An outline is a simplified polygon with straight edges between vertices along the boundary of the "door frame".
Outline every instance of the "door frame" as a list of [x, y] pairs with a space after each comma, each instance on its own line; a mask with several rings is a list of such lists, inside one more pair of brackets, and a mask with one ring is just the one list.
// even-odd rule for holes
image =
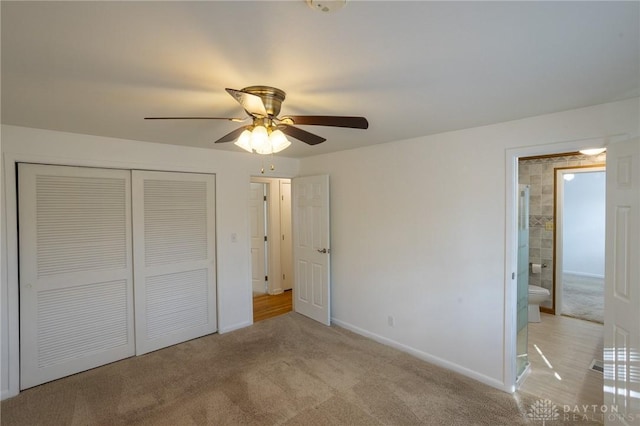
[[559, 167], [554, 169], [554, 202], [555, 206], [554, 223], [554, 238], [553, 261], [553, 287], [554, 291], [552, 303], [552, 310], [555, 315], [562, 315], [563, 283], [563, 270], [562, 266], [564, 254], [564, 243], [562, 238], [564, 215], [564, 190], [565, 180], [560, 178], [565, 174], [572, 174], [594, 172], [606, 172], [606, 163], [598, 163], [590, 165]]
[[623, 134], [611, 135], [611, 136], [558, 142], [526, 147], [511, 148], [505, 150], [505, 256], [504, 283], [504, 322], [503, 381], [504, 390], [510, 393], [516, 392], [517, 386], [516, 379], [517, 333], [517, 288], [515, 278], [517, 274], [517, 233], [518, 173], [518, 158], [525, 157], [575, 152], [582, 149], [605, 146], [610, 142], [627, 139], [629, 135]]
[[[7, 256], [0, 256], [0, 261], [7, 263], [2, 265], [2, 272], [6, 277], [7, 291], [3, 297], [7, 298], [6, 311], [1, 313], [6, 320], [7, 346], [7, 364], [6, 371], [0, 372], [7, 375], [7, 389], [0, 389], [0, 399], [4, 400], [10, 397], [17, 396], [20, 392], [20, 350], [19, 329], [20, 325], [19, 308], [19, 274], [18, 241], [17, 168], [19, 163], [29, 163], [66, 166], [108, 168], [130, 170], [145, 170], [192, 173], [199, 173], [216, 175], [215, 171], [189, 166], [150, 165], [132, 161], [80, 159], [75, 158], [34, 154], [14, 153], [3, 153], [4, 157], [2, 176], [3, 184], [0, 189], [0, 194], [3, 198], [6, 215], [2, 224], [2, 230], [5, 234], [6, 246], [1, 249]], [[219, 313], [220, 296], [218, 286], [216, 292]], [[216, 250], [216, 265], [219, 264], [218, 254]], [[216, 233], [216, 244], [219, 237]]]

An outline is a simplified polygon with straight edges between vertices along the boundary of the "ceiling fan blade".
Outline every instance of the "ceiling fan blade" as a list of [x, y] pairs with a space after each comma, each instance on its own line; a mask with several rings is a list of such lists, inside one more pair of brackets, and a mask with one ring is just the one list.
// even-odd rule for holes
[[238, 118], [216, 117], [192, 116], [187, 117], [144, 117], [145, 120], [178, 120], [183, 119], [192, 120], [190, 119], [197, 120], [226, 120], [234, 122], [242, 122], [246, 120], [246, 118]]
[[239, 90], [227, 88], [225, 89], [249, 114], [264, 117], [268, 116], [263, 100], [259, 96]]
[[315, 145], [324, 142], [326, 139], [317, 135], [295, 127], [288, 125], [279, 127], [281, 131], [286, 134], [310, 145]]
[[306, 115], [301, 116], [291, 116], [283, 117], [283, 120], [289, 119], [292, 120], [294, 125], [313, 125], [326, 126], [339, 127], [363, 129], [368, 129], [369, 124], [366, 118], [353, 116], [328, 116]]
[[243, 126], [230, 132], [214, 142], [215, 143], [223, 143], [232, 141], [238, 138], [244, 130], [245, 130], [251, 127], [249, 126]]

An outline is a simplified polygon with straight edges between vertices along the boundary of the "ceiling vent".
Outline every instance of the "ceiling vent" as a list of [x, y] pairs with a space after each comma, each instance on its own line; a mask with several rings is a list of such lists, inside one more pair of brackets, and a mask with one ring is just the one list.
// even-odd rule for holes
[[343, 8], [346, 4], [346, 0], [305, 0], [308, 6], [315, 10], [325, 13], [334, 12], [338, 10]]

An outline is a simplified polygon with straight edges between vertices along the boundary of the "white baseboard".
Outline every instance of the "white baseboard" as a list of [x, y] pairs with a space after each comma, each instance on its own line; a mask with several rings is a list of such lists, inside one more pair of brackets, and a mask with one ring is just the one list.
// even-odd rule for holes
[[334, 318], [330, 320], [334, 324], [358, 334], [371, 339], [380, 343], [410, 354], [422, 360], [452, 371], [456, 372], [490, 386], [508, 393], [512, 393], [511, 387], [500, 381], [467, 368], [421, 351], [393, 340], [368, 331], [353, 325]]
[[604, 275], [588, 273], [587, 272], [567, 271], [563, 271], [563, 274], [583, 277], [594, 278], [604, 279], [605, 277]]
[[243, 328], [247, 327], [253, 324], [252, 322], [241, 322], [243, 323], [238, 323], [233, 325], [224, 327], [220, 327], [218, 331], [219, 334], [222, 334], [234, 331]]
[[0, 400], [4, 400], [18, 395], [18, 392], [12, 392], [8, 389], [4, 389], [0, 390]]

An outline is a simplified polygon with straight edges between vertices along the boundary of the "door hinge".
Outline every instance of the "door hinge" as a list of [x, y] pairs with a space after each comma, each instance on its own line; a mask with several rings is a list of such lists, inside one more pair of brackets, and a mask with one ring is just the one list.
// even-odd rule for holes
[[512, 279], [515, 279], [515, 272], [512, 272]]
[[267, 236], [264, 236], [264, 241], [266, 242], [268, 240]]
[[268, 277], [269, 276], [265, 275], [265, 281], [268, 281]]
[[265, 194], [263, 197], [264, 202], [265, 201], [267, 201], [267, 197]]
[[281, 279], [285, 280], [285, 274], [283, 274], [283, 278]]

